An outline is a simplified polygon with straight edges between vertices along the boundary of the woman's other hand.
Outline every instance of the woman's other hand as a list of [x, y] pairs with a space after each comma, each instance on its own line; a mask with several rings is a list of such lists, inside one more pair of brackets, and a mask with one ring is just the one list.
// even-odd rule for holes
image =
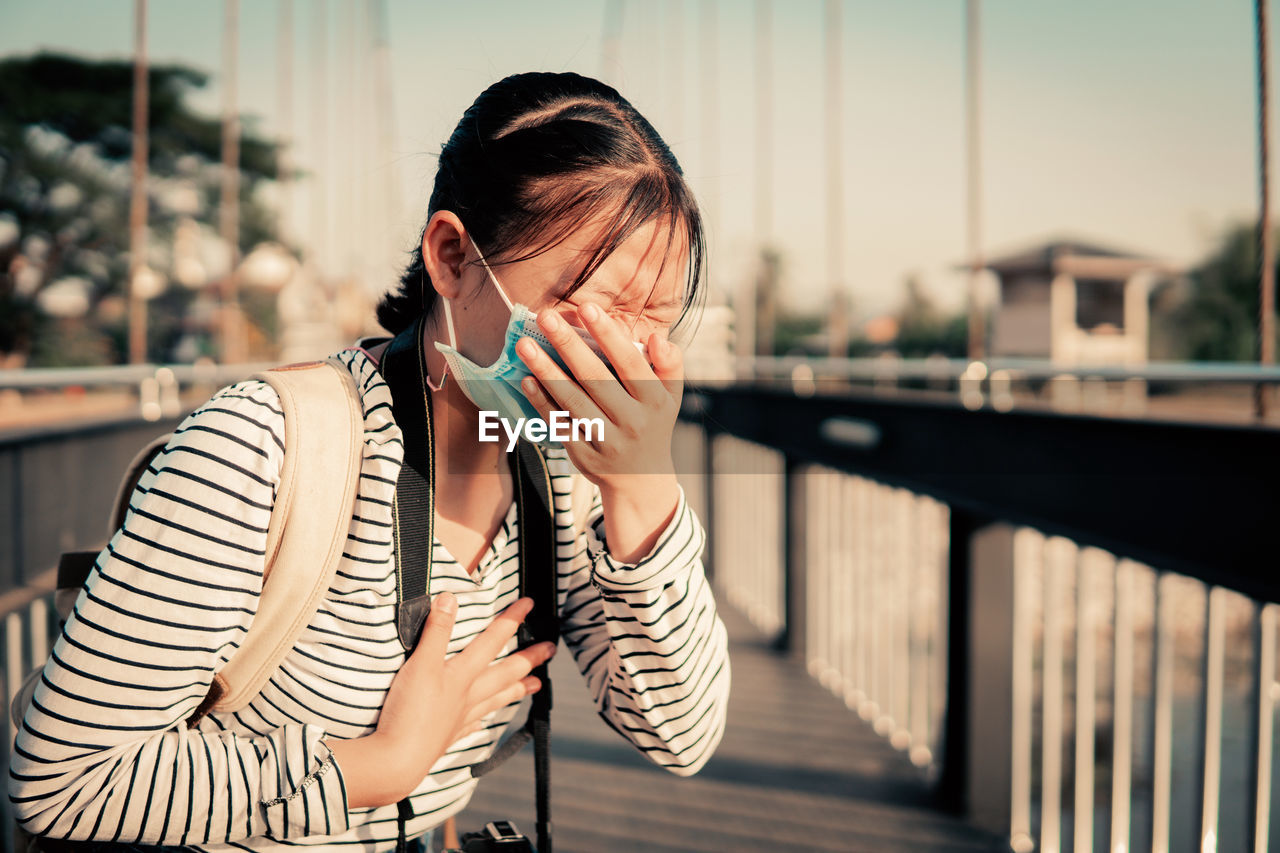
[[618, 375], [597, 356], [554, 310], [538, 313], [540, 326], [574, 375], [571, 379], [533, 340], [525, 338], [518, 343], [517, 352], [533, 374], [522, 382], [525, 394], [546, 421], [554, 409], [568, 412], [571, 418], [600, 418], [604, 421], [603, 441], [566, 441], [566, 451], [578, 470], [600, 488], [609, 549], [616, 559], [629, 563], [648, 553], [678, 507], [679, 491], [670, 449], [683, 391], [683, 359], [679, 348], [655, 330], [646, 342], [649, 361], [637, 351], [625, 326], [593, 304], [578, 312]]
[[446, 652], [457, 614], [457, 599], [447, 591], [435, 597], [418, 645], [402, 666], [388, 691], [375, 732], [360, 739], [327, 741], [342, 772], [350, 808], [380, 806], [398, 801], [416, 788], [451, 744], [483, 727], [483, 718], [541, 688], [539, 680], [528, 673], [554, 656], [555, 645], [543, 642], [496, 660], [532, 608], [533, 600], [523, 597], [506, 609], [462, 651], [446, 660]]

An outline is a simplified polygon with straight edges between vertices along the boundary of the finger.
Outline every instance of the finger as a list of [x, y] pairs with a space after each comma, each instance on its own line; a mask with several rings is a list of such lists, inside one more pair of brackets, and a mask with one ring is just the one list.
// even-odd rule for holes
[[[532, 376], [526, 376], [521, 382], [521, 390], [543, 420], [550, 424], [554, 423], [552, 415], [554, 401], [537, 379]], [[602, 426], [598, 432], [591, 428], [586, 430], [587, 437], [581, 440], [573, 440], [566, 442], [565, 446], [570, 458], [577, 467], [581, 468], [582, 455], [584, 446], [594, 448], [603, 441], [605, 430]], [[570, 436], [577, 436], [576, 428], [570, 423]]]
[[[537, 324], [551, 343], [560, 359], [564, 361], [574, 379], [584, 384], [598, 382], [611, 382], [616, 384], [616, 380], [601, 357], [591, 349], [579, 334], [555, 310], [546, 310], [538, 314]], [[619, 386], [618, 392], [623, 392]]]
[[[590, 453], [597, 451], [604, 440], [604, 427], [597, 431], [591, 426], [582, 439], [565, 441], [564, 445], [569, 458], [579, 470], [590, 469]], [[553, 402], [550, 396], [534, 377], [528, 376], [521, 381], [521, 390], [536, 410], [541, 418], [549, 424], [553, 424], [552, 411]], [[570, 423], [570, 436], [572, 440], [577, 434]]]
[[[549, 395], [556, 408], [569, 412], [575, 418], [606, 418], [594, 397], [578, 383], [569, 378], [559, 366], [530, 338], [523, 338], [517, 344], [516, 351], [531, 373]], [[617, 390], [618, 394], [631, 400], [611, 376], [609, 380]], [[606, 419], [617, 424], [618, 419], [611, 413]], [[614, 398], [614, 405], [622, 403], [621, 398]], [[597, 391], [601, 383], [592, 382]]]
[[453, 659], [478, 673], [489, 665], [516, 633], [519, 627], [532, 608], [533, 600], [527, 597], [522, 597], [503, 611], [460, 653]]
[[454, 739], [455, 743], [478, 732], [484, 728], [486, 723], [481, 719], [477, 719], [473, 721], [464, 721], [456, 732]]
[[473, 735], [485, 728], [487, 724], [483, 719], [478, 717], [474, 719], [469, 716], [460, 722], [454, 733], [453, 740], [455, 743]]
[[446, 590], [434, 598], [418, 643], [413, 653], [414, 658], [421, 656], [425, 661], [440, 661], [444, 659], [452, 633], [458, 608], [456, 597]]
[[479, 700], [517, 679], [525, 677], [535, 668], [549, 661], [555, 655], [556, 647], [554, 643], [544, 642], [516, 652], [492, 664], [474, 680], [470, 695]]
[[597, 306], [589, 304], [582, 309], [581, 314], [588, 330], [605, 353], [629, 395], [636, 399], [641, 399], [645, 380], [653, 380], [654, 374], [644, 356], [640, 354], [630, 334], [620, 323]]
[[550, 422], [551, 414], [551, 400], [537, 380], [532, 376], [526, 376], [521, 381], [521, 390], [543, 419]]
[[527, 676], [519, 681], [508, 685], [473, 706], [468, 716], [468, 720], [481, 720], [498, 710], [512, 704], [518, 703], [526, 696], [536, 692], [541, 689], [541, 680], [534, 676]]
[[684, 382], [684, 372], [683, 355], [679, 347], [656, 333], [651, 334], [648, 345], [648, 352], [653, 364], [655, 374], [669, 394], [679, 403], [682, 397]]

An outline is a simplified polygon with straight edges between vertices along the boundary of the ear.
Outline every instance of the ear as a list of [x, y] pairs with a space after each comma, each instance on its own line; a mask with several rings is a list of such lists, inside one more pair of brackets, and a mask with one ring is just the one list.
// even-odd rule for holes
[[469, 245], [466, 229], [454, 212], [441, 210], [434, 213], [429, 220], [424, 231], [422, 245], [423, 261], [432, 284], [437, 293], [449, 299], [457, 299], [464, 289], [462, 281], [464, 263]]

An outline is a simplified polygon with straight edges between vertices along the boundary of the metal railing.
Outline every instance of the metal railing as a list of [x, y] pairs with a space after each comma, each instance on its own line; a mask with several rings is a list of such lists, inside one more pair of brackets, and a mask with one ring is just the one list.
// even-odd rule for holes
[[954, 382], [972, 373], [976, 363], [985, 379], [1002, 372], [1022, 379], [1045, 380], [1068, 376], [1082, 379], [1097, 377], [1108, 380], [1132, 379], [1181, 383], [1203, 383], [1280, 384], [1280, 366], [1229, 362], [1150, 362], [1138, 365], [1064, 365], [1045, 359], [996, 357], [980, 362], [938, 356], [921, 359], [908, 359], [886, 354], [882, 357], [843, 358], [792, 356], [742, 358], [735, 363], [739, 374], [752, 379], [772, 379], [795, 380], [796, 374], [864, 381], [944, 380]]
[[210, 361], [191, 364], [159, 365], [130, 365], [84, 368], [48, 368], [0, 370], [0, 390], [18, 393], [76, 388], [98, 390], [119, 388], [136, 390], [140, 416], [151, 421], [174, 416], [182, 409], [180, 391], [187, 387], [211, 391], [219, 386], [236, 381], [255, 372], [275, 366], [269, 363], [220, 365]]
[[[56, 614], [53, 608], [53, 575], [47, 572], [45, 577], [23, 588], [0, 597], [0, 612], [4, 613], [4, 625], [0, 640], [3, 644], [4, 688], [3, 728], [5, 736], [0, 757], [3, 761], [6, 781], [10, 749], [17, 735], [10, 713], [10, 707], [25, 675], [44, 665], [58, 630]], [[0, 823], [4, 832], [0, 837], [0, 848], [6, 853], [14, 853], [14, 821], [9, 797], [0, 798]]]
[[[999, 406], [1013, 385], [1068, 380], [1079, 383], [1079, 393], [1087, 399], [1089, 387], [1096, 383], [1124, 384], [1145, 389], [1148, 384], [1197, 385], [1280, 386], [1280, 367], [1233, 362], [1153, 362], [1137, 365], [1062, 365], [1046, 359], [994, 358], [979, 362], [937, 356], [923, 359], [906, 359], [888, 354], [877, 357], [843, 358], [796, 356], [747, 358], [727, 361], [722, 370], [726, 375], [721, 387], [739, 381], [782, 382], [804, 395], [824, 380], [894, 387], [915, 383], [925, 387], [957, 392], [963, 397]], [[0, 369], [0, 390], [22, 391], [76, 388], [135, 388], [142, 403], [169, 402], [178, 388], [189, 386], [211, 389], [273, 366], [269, 363], [233, 365], [204, 361], [193, 364], [141, 365], [83, 368]]]
[[1280, 430], [968, 409], [958, 401], [897, 400], [875, 395], [804, 396], [776, 388], [738, 386], [687, 393], [680, 440], [686, 481], [697, 481], [711, 537], [709, 564], [717, 589], [919, 766], [942, 804], [1005, 836], [1014, 850], [1267, 850], [1271, 826], [1276, 610], [1275, 545], [1268, 526], [1280, 510]]
[[[1275, 697], [1275, 607], [1259, 603], [1280, 600], [1272, 525], [1280, 507], [1280, 431], [1023, 411], [854, 393], [798, 395], [790, 389], [739, 386], [688, 391], [675, 446], [686, 493], [710, 529], [708, 567], [719, 590], [923, 770], [943, 803], [1004, 834], [1014, 849], [1242, 849], [1265, 850], [1270, 829], [1272, 721]], [[0, 581], [13, 590], [1, 599], [6, 695], [48, 652], [50, 567], [61, 550], [98, 544], [119, 475], [138, 446], [173, 424], [131, 419], [17, 434], [1, 440]]]
[[[889, 354], [877, 357], [848, 359], [791, 357], [741, 359], [734, 364], [738, 380], [784, 387], [804, 397], [816, 393], [837, 394], [853, 388], [874, 388], [877, 392], [929, 394], [935, 399], [953, 396], [970, 410], [988, 406], [1001, 412], [1027, 408], [1128, 417], [1165, 417], [1184, 421], [1257, 422], [1256, 397], [1265, 394], [1274, 399], [1280, 384], [1280, 367], [1245, 363], [1207, 362], [1155, 362], [1140, 364], [1063, 365], [1046, 359], [999, 358], [977, 361], [943, 358], [905, 359]], [[1276, 401], [1269, 406], [1271, 425], [1279, 424]]]

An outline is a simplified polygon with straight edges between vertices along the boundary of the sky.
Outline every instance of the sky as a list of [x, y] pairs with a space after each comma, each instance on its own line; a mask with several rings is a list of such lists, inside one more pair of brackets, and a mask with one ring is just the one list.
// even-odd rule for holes
[[[614, 84], [654, 124], [677, 156], [708, 218], [712, 237], [712, 295], [723, 295], [751, 274], [757, 246], [765, 239], [783, 253], [782, 300], [791, 310], [819, 310], [832, 290], [826, 217], [833, 184], [845, 211], [835, 277], [863, 319], [895, 307], [910, 274], [943, 306], [960, 306], [966, 285], [954, 268], [966, 258], [963, 0], [847, 0], [840, 4], [841, 174], [833, 183], [825, 168], [826, 117], [824, 7], [822, 0], [774, 1], [771, 16], [771, 182], [760, 191], [756, 6], [743, 0], [475, 0], [462, 4], [388, 0], [390, 112], [385, 143], [367, 130], [375, 96], [364, 0], [294, 0], [292, 122], [281, 108], [279, 14], [277, 0], [242, 1], [238, 104], [265, 134], [294, 137], [293, 156], [313, 177], [294, 192], [288, 218], [293, 231], [328, 263], [359, 265], [376, 291], [390, 287], [423, 222], [438, 152], [465, 109], [486, 86], [509, 74], [529, 70], [576, 71]], [[1251, 0], [989, 0], [981, 5], [982, 250], [989, 256], [1068, 234], [1190, 265], [1210, 251], [1225, 228], [1256, 216], [1254, 45]], [[5, 0], [0, 5], [0, 56], [51, 49], [103, 57], [131, 56], [134, 4], [128, 0]], [[216, 0], [152, 0], [148, 42], [153, 61], [190, 64], [213, 75], [196, 103], [211, 114], [221, 105], [223, 3]]]

